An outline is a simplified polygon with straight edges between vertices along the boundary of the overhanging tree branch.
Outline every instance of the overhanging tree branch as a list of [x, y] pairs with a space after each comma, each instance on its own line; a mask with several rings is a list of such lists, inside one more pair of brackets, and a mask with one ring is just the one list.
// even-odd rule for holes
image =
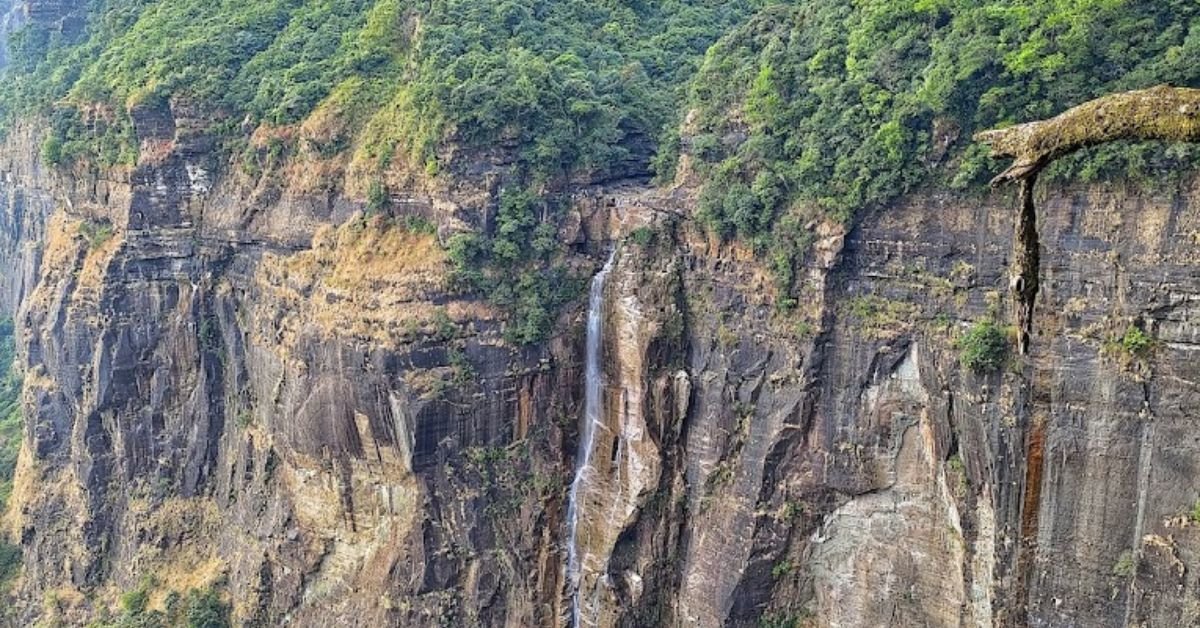
[[1200, 142], [1200, 89], [1179, 88], [1164, 85], [1146, 89], [1113, 94], [1084, 103], [1050, 119], [1022, 124], [1007, 128], [980, 132], [974, 136], [974, 140], [990, 145], [993, 157], [1014, 157], [1014, 163], [992, 181], [992, 186], [1033, 177], [1054, 160], [1082, 148], [1118, 140], [1155, 140], [1189, 142]]

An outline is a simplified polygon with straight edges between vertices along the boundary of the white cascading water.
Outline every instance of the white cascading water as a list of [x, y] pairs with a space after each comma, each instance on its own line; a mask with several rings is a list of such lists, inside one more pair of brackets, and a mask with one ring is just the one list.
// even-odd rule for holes
[[586, 339], [584, 412], [580, 432], [580, 442], [575, 475], [569, 494], [568, 515], [569, 532], [568, 539], [568, 575], [572, 590], [572, 627], [579, 628], [581, 622], [580, 587], [581, 567], [577, 544], [577, 532], [579, 517], [579, 493], [586, 474], [590, 471], [591, 456], [597, 428], [601, 425], [603, 405], [603, 371], [601, 367], [603, 320], [603, 292], [606, 280], [614, 264], [616, 253], [615, 248], [603, 268], [593, 279], [590, 288]]

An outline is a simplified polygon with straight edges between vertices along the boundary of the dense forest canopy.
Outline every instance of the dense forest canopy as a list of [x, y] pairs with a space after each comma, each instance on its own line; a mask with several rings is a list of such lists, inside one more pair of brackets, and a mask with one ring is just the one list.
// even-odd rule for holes
[[[568, 282], [544, 271], [559, 251], [549, 197], [571, 180], [603, 180], [618, 163], [650, 160], [662, 183], [671, 180], [683, 153], [705, 182], [697, 215], [715, 234], [746, 241], [771, 261], [785, 310], [813, 217], [849, 222], [864, 209], [883, 206], [909, 190], [932, 182], [964, 189], [983, 184], [991, 169], [984, 149], [969, 142], [972, 131], [1047, 116], [1102, 94], [1163, 83], [1200, 85], [1200, 4], [1190, 0], [811, 0], [797, 3], [762, 0], [503, 0], [91, 0], [82, 32], [34, 23], [13, 39], [9, 72], [0, 90], [2, 120], [41, 111], [53, 126], [42, 154], [53, 165], [83, 159], [104, 166], [136, 161], [127, 110], [180, 95], [224, 113], [229, 153], [239, 151], [238, 128], [296, 124], [326, 109], [344, 121], [345, 130], [318, 147], [322, 155], [348, 154], [380, 171], [399, 166], [434, 177], [455, 176], [447, 147], [511, 151], [511, 170], [494, 232], [459, 238], [450, 246], [462, 283], [517, 313], [516, 340], [537, 340]], [[1096, 149], [1055, 167], [1084, 178], [1117, 172], [1140, 178], [1195, 159], [1195, 148], [1121, 144]]]
[[[57, 103], [68, 110], [102, 102], [122, 109], [180, 94], [241, 117], [276, 125], [300, 122], [327, 98], [347, 104], [366, 149], [379, 152], [398, 150], [434, 169], [438, 145], [450, 141], [474, 145], [504, 142], [517, 145], [521, 167], [533, 175], [547, 177], [580, 168], [602, 170], [620, 156], [630, 135], [656, 137], [678, 112], [683, 86], [712, 42], [756, 10], [761, 1], [672, 0], [657, 2], [610, 0], [509, 0], [494, 2], [463, 0], [92, 0], [85, 33], [70, 37], [45, 24], [32, 24], [14, 39], [12, 67], [0, 101], [9, 115]], [[97, 143], [64, 136], [68, 156], [97, 149]], [[111, 151], [93, 155], [111, 161], [130, 161], [131, 154]]]

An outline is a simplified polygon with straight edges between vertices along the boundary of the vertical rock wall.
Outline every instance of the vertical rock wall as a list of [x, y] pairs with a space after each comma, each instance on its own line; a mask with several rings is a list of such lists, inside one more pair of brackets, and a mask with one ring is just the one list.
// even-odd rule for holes
[[[710, 241], [688, 220], [695, 206], [686, 189], [667, 194], [626, 187], [578, 206], [568, 226], [579, 269], [594, 267], [605, 236], [624, 240], [605, 299], [605, 427], [595, 445], [596, 475], [584, 491], [584, 596], [599, 626], [742, 626], [1083, 626], [1188, 625], [1200, 617], [1196, 468], [1200, 445], [1192, 427], [1200, 399], [1200, 189], [1192, 182], [1158, 192], [1113, 186], [1041, 188], [1042, 282], [1028, 357], [987, 375], [962, 369], [955, 339], [975, 321], [1005, 318], [1014, 215], [1009, 197], [969, 198], [927, 191], [869, 217], [850, 232], [817, 223], [794, 311], [777, 310], [770, 275], [752, 252]], [[27, 416], [26, 449], [6, 526], [26, 552], [14, 603], [21, 624], [43, 619], [81, 624], [147, 574], [157, 575], [162, 591], [228, 583], [238, 623], [557, 626], [569, 616], [564, 517], [582, 393], [582, 302], [565, 313], [547, 344], [518, 350], [503, 341], [500, 316], [484, 303], [452, 290], [438, 237], [356, 214], [356, 203], [284, 181], [268, 193], [222, 173], [202, 135], [200, 114], [182, 102], [134, 114], [155, 159], [125, 172], [47, 172], [37, 164], [37, 131], [17, 128], [0, 154], [0, 306], [20, 310]], [[454, 190], [411, 190], [403, 209], [448, 225], [470, 212], [487, 212], [488, 184]], [[1148, 335], [1145, 347], [1123, 342], [1131, 328]]]

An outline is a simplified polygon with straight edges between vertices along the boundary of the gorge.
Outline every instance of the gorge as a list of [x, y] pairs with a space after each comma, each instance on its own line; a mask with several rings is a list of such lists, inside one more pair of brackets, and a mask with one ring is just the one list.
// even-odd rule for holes
[[[300, 1], [117, 0], [0, 0], [0, 32], [9, 42], [0, 66], [0, 476], [0, 626], [674, 626], [780, 628], [906, 626], [1180, 627], [1200, 622], [1200, 154], [1185, 141], [1198, 114], [1184, 98], [1200, 83], [1200, 9], [1191, 2], [849, 2]], [[1177, 116], [1169, 128], [1110, 109], [1084, 138], [1043, 131], [1094, 107], [1095, 98], [1126, 95]], [[1021, 189], [987, 186], [1000, 171]]]

